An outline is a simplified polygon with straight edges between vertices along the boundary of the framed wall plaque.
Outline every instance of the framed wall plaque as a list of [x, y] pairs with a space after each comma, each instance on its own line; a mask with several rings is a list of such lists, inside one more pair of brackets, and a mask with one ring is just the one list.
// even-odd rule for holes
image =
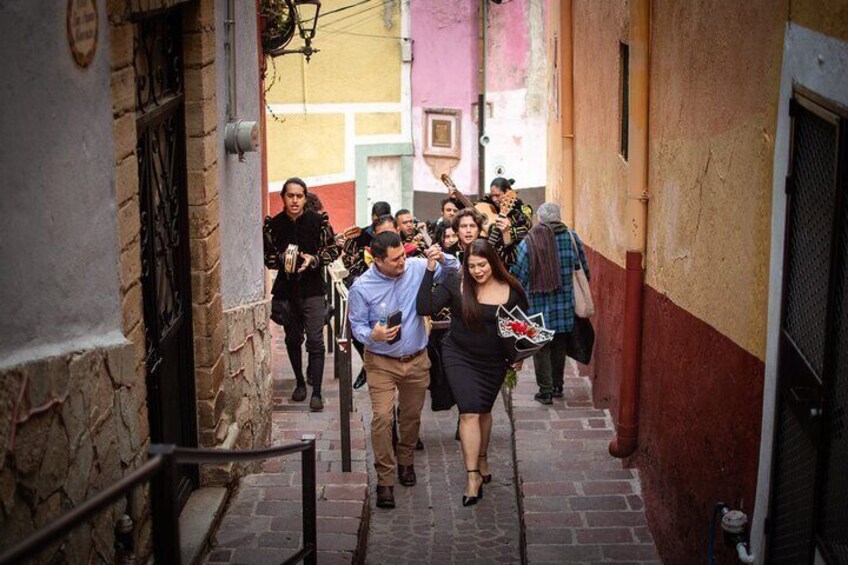
[[92, 61], [97, 48], [99, 25], [96, 0], [68, 0], [67, 15], [67, 31], [69, 46], [75, 62], [82, 68], [88, 67]]
[[424, 155], [429, 156], [454, 158], [459, 159], [461, 155], [460, 146], [460, 123], [461, 111], [450, 109], [424, 109]]

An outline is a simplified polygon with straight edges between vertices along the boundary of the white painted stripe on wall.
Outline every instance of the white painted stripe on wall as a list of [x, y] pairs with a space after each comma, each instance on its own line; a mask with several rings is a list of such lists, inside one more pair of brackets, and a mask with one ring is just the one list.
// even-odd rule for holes
[[402, 103], [398, 102], [375, 102], [373, 103], [326, 103], [290, 104], [269, 104], [266, 111], [268, 115], [293, 114], [300, 114], [367, 113], [402, 113], [404, 109]]
[[[318, 187], [333, 184], [338, 184], [346, 182], [352, 182], [356, 179], [346, 173], [333, 173], [335, 174], [322, 175], [302, 178], [308, 187]], [[269, 182], [269, 193], [273, 194], [273, 193], [281, 191], [285, 179]]]

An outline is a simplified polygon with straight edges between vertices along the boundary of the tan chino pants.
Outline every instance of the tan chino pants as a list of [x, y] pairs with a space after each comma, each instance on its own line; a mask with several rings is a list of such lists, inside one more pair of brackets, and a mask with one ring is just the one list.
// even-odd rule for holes
[[396, 389], [398, 394], [399, 413], [399, 440], [397, 446], [397, 463], [410, 466], [414, 461], [414, 451], [419, 435], [421, 413], [429, 380], [430, 361], [426, 351], [409, 361], [402, 362], [398, 360], [374, 354], [366, 350], [364, 361], [373, 414], [371, 425], [371, 438], [379, 486], [391, 486], [395, 484], [395, 474], [396, 462], [392, 444], [392, 432], [393, 412]]

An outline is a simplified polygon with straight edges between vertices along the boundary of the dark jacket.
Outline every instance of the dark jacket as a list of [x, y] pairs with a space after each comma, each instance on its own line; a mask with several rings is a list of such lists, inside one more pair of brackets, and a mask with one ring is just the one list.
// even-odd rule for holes
[[[319, 296], [325, 294], [321, 267], [330, 263], [338, 256], [338, 250], [333, 241], [332, 231], [319, 213], [306, 211], [294, 221], [282, 212], [273, 217], [266, 217], [263, 232], [265, 266], [278, 271], [272, 290], [273, 296], [277, 298], [289, 298]], [[318, 264], [299, 274], [288, 274], [284, 272], [284, 252], [289, 244], [297, 245], [300, 253], [305, 253], [318, 258]], [[300, 268], [303, 260], [299, 258], [295, 267]]]

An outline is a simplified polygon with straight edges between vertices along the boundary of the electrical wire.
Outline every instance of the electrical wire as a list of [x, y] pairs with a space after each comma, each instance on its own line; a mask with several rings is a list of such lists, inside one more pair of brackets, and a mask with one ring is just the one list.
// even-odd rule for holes
[[[377, 10], [379, 8], [384, 8], [388, 4], [393, 3], [393, 0], [384, 0], [378, 4], [364, 9], [355, 13], [347, 15], [331, 22], [327, 22], [325, 26], [321, 29], [328, 29], [326, 26], [334, 25], [346, 20]], [[355, 25], [361, 22], [351, 22], [350, 25]], [[369, 16], [373, 16], [375, 14], [369, 14]], [[348, 29], [346, 28], [340, 28], [343, 29]], [[366, 15], [366, 19], [368, 19]]]

